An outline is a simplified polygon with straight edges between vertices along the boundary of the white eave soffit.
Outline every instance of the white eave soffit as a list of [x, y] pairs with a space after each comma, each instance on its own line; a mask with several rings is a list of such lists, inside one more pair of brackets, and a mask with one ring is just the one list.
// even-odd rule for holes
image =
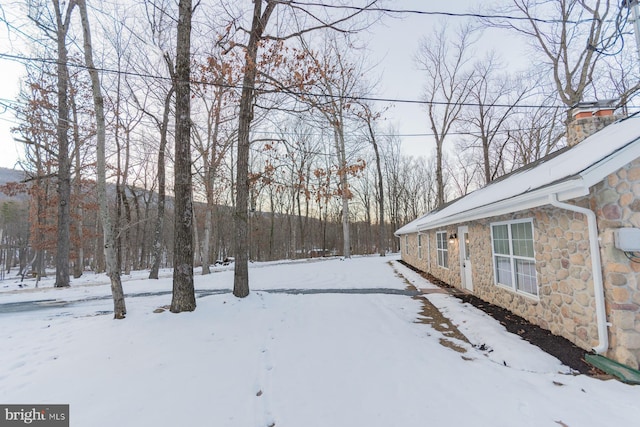
[[[543, 206], [549, 204], [549, 196], [555, 194], [559, 201], [566, 201], [588, 195], [591, 187], [602, 181], [608, 176], [640, 157], [640, 137], [634, 136], [629, 138], [634, 132], [637, 136], [636, 126], [639, 116], [631, 118], [624, 124], [627, 128], [627, 135], [620, 135], [603, 133], [597, 143], [605, 144], [612, 138], [617, 139], [622, 143], [620, 147], [573, 176], [567, 176], [556, 182], [545, 185], [508, 198], [492, 202], [485, 205], [465, 208], [464, 204], [468, 201], [463, 198], [439, 211], [414, 221], [412, 226], [405, 229], [403, 234], [430, 230], [440, 227], [493, 217]], [[490, 186], [477, 191], [491, 191]], [[505, 185], [510, 180], [502, 181], [501, 185]], [[615, 126], [611, 125], [610, 130], [614, 130]], [[570, 161], [572, 157], [568, 157], [565, 161]], [[629, 127], [633, 128], [630, 136]], [[453, 213], [447, 215], [448, 211]]]
[[417, 224], [415, 228], [419, 231], [424, 231], [455, 224], [459, 224], [476, 220], [488, 218], [543, 206], [549, 204], [549, 195], [553, 194], [557, 194], [560, 201], [564, 201], [588, 195], [589, 193], [589, 188], [580, 177], [578, 177], [570, 180], [522, 194], [503, 200], [444, 217], [424, 224]]

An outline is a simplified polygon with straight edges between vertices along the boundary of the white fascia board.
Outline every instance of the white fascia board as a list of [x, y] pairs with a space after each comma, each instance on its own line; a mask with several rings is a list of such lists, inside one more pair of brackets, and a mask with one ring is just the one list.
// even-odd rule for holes
[[400, 237], [401, 235], [417, 233], [418, 231], [417, 226], [413, 223], [417, 221], [417, 220], [412, 221], [414, 222], [409, 223], [398, 229], [394, 232], [395, 237]]
[[406, 226], [399, 229], [394, 232], [394, 236], [399, 237], [403, 235], [416, 233], [418, 231], [416, 227], [406, 227]]
[[431, 230], [435, 228], [477, 220], [534, 208], [549, 204], [549, 194], [557, 194], [559, 200], [567, 200], [588, 195], [589, 193], [589, 188], [580, 177], [576, 178], [529, 192], [504, 200], [475, 208], [459, 213], [422, 224], [417, 224], [415, 228], [419, 231]]
[[[540, 187], [532, 191], [516, 195], [503, 200], [492, 202], [486, 205], [474, 207], [467, 210], [446, 216], [447, 208], [415, 220], [398, 230], [396, 235], [412, 233], [510, 213], [547, 205], [550, 194], [556, 194], [558, 201], [565, 201], [588, 195], [590, 188], [602, 181], [608, 176], [640, 157], [640, 139], [637, 135], [637, 122], [640, 116], [628, 118], [618, 125], [613, 124], [591, 137], [595, 143], [606, 144], [608, 140], [621, 141], [621, 147], [605, 156], [605, 158], [573, 176], [564, 178], [559, 182]], [[562, 163], [557, 158], [546, 164], [547, 168], [551, 165], [555, 168], [561, 167]], [[589, 144], [577, 147], [583, 154]], [[486, 187], [477, 191], [486, 191], [492, 187]], [[569, 157], [562, 161], [571, 161]]]
[[640, 157], [640, 144], [636, 143], [640, 138], [637, 138], [619, 150], [619, 151], [587, 169], [580, 174], [583, 178], [586, 185], [590, 187], [597, 184], [606, 178], [606, 177], [622, 168]]

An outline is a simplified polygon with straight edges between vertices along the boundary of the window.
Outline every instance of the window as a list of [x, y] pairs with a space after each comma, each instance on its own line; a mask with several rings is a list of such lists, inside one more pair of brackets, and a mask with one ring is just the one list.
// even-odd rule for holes
[[538, 295], [533, 236], [533, 225], [531, 220], [492, 224], [491, 228], [495, 278], [496, 284], [504, 285], [517, 291], [536, 296]]
[[409, 255], [409, 250], [408, 235], [405, 235], [405, 254]]
[[446, 231], [436, 232], [437, 248], [437, 265], [441, 267], [448, 268], [448, 240]]
[[417, 245], [418, 253], [418, 259], [422, 259], [422, 235], [420, 234], [419, 233], [417, 237], [418, 239]]

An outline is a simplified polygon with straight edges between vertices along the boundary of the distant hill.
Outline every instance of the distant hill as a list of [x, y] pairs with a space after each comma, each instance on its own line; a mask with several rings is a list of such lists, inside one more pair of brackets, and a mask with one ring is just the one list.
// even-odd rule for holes
[[[24, 171], [0, 167], [0, 185], [4, 185], [10, 182], [21, 182], [25, 177], [25, 173]], [[25, 200], [27, 196], [25, 195], [20, 195], [16, 197], [10, 197], [0, 191], [0, 201], [12, 200]]]
[[24, 171], [0, 167], [0, 185], [3, 185], [9, 182], [19, 182], [23, 180], [25, 176], [25, 172]]

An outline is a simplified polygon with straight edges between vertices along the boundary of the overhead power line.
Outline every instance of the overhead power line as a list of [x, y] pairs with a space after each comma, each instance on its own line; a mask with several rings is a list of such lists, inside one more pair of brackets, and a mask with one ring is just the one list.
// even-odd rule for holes
[[[368, 96], [355, 96], [333, 95], [324, 93], [293, 91], [292, 90], [272, 89], [270, 90], [255, 88], [255, 90], [264, 93], [285, 93], [293, 96], [320, 97], [353, 101], [364, 101], [403, 104], [430, 105], [448, 105], [451, 103], [444, 101], [430, 101], [414, 99], [391, 98]], [[97, 70], [104, 73], [126, 76], [168, 81], [172, 81], [170, 77], [137, 72], [127, 71], [98, 67]], [[57, 60], [44, 58], [39, 58], [29, 57], [4, 53], [0, 53], [0, 59], [2, 58], [19, 62], [39, 62], [54, 65], [58, 64]], [[223, 84], [214, 82], [191, 80], [192, 84], [203, 85], [240, 90], [242, 86], [238, 85]], [[563, 109], [567, 107], [563, 105], [529, 104], [515, 104], [516, 108], [527, 108], [538, 109], [542, 108]], [[512, 104], [506, 104], [490, 103], [484, 104], [468, 102], [456, 104], [468, 107], [477, 107], [481, 106], [490, 107], [505, 108], [514, 107]], [[87, 69], [86, 65], [70, 62], [67, 66], [81, 69]]]
[[520, 16], [493, 14], [485, 14], [457, 12], [429, 11], [410, 9], [400, 9], [376, 7], [365, 7], [346, 5], [332, 5], [314, 2], [289, 1], [288, 4], [300, 6], [305, 6], [320, 7], [328, 9], [342, 9], [346, 10], [380, 12], [391, 14], [408, 14], [432, 16], [438, 16], [462, 18], [473, 18], [489, 20], [526, 21], [531, 21], [539, 23], [552, 24], [562, 23], [575, 24], [591, 23], [594, 19], [574, 20], [550, 19]]

